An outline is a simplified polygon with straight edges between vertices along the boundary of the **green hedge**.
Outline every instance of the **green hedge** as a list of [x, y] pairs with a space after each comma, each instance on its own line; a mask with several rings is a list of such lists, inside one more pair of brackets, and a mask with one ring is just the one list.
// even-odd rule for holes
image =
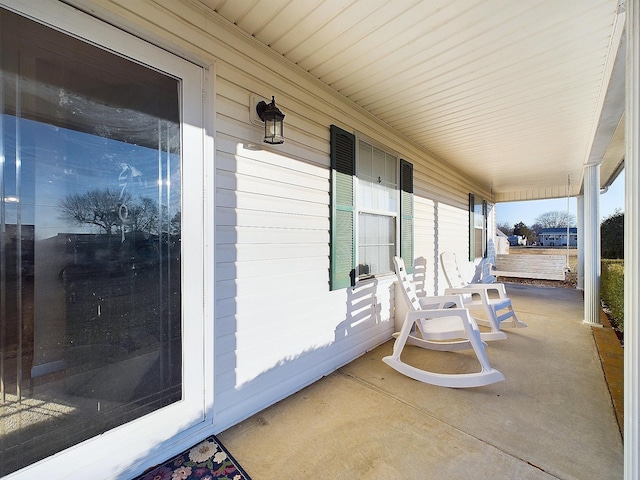
[[624, 260], [601, 260], [601, 270], [600, 293], [602, 302], [608, 307], [610, 315], [620, 331], [623, 331], [624, 319]]

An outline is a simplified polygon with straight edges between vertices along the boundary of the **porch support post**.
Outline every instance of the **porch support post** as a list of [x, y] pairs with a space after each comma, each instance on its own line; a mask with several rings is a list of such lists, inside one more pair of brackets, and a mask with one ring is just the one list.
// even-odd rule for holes
[[599, 291], [600, 287], [600, 234], [599, 215], [600, 163], [596, 164], [589, 164], [584, 167], [584, 244], [584, 323], [594, 326], [601, 326], [600, 315], [601, 308]]
[[640, 202], [638, 196], [640, 185], [640, 162], [639, 158], [640, 128], [640, 0], [626, 0], [626, 71], [625, 138], [626, 142], [625, 159], [625, 223], [624, 246], [625, 263], [624, 288], [624, 335], [625, 339], [624, 362], [624, 479], [629, 480], [640, 478], [640, 462], [638, 453], [640, 449], [639, 427], [640, 423], [640, 327], [638, 323], [640, 287]]
[[581, 195], [577, 197], [577, 289], [584, 290], [584, 238], [584, 197]]

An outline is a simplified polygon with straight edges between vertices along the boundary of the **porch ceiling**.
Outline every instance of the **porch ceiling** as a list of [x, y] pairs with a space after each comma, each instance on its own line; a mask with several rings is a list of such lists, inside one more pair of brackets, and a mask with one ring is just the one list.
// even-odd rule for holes
[[622, 159], [624, 139], [619, 130], [624, 106], [624, 61], [614, 68], [622, 31], [624, 0], [536, 1], [500, 0], [288, 0], [197, 0], [441, 159], [493, 189], [496, 201], [517, 200], [565, 196], [569, 175], [574, 195], [580, 191], [583, 164], [604, 159], [601, 183], [606, 184]]

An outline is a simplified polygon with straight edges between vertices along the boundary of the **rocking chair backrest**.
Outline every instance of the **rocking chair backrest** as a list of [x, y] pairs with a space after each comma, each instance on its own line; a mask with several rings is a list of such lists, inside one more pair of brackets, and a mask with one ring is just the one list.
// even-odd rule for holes
[[420, 310], [421, 308], [413, 283], [409, 279], [405, 267], [404, 260], [400, 257], [394, 256], [394, 263], [397, 277], [401, 285], [406, 301], [412, 310]]
[[443, 252], [440, 257], [445, 277], [450, 288], [462, 288], [468, 285], [462, 276], [457, 264], [455, 253], [449, 252]]

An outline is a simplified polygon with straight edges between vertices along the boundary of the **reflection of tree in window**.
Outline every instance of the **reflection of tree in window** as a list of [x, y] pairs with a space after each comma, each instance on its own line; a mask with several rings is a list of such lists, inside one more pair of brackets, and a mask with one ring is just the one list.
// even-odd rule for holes
[[[101, 233], [109, 235], [120, 231], [129, 232], [140, 232], [156, 235], [162, 232], [159, 227], [160, 213], [156, 202], [148, 197], [135, 198], [130, 194], [126, 192], [121, 193], [112, 189], [107, 188], [91, 190], [83, 194], [67, 194], [60, 203], [61, 217], [78, 225], [89, 225], [98, 227]], [[125, 220], [121, 213], [123, 206], [126, 206], [127, 214]]]

